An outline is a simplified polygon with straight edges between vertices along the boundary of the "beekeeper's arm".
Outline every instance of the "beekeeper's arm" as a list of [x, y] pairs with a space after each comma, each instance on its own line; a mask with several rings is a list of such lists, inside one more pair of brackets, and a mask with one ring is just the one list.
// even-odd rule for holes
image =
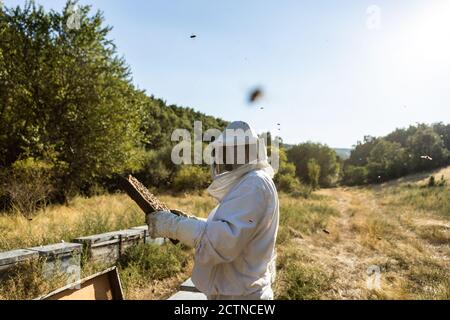
[[246, 181], [225, 198], [223, 203], [219, 206], [212, 221], [209, 221], [202, 238], [196, 251], [195, 260], [197, 264], [215, 265], [230, 262], [236, 259], [246, 247], [249, 242], [255, 235], [255, 231], [264, 217], [265, 205], [264, 193], [256, 184], [252, 184], [251, 179]]
[[163, 211], [147, 215], [147, 220], [149, 235], [152, 238], [167, 238], [180, 241], [186, 245], [196, 248], [205, 230], [207, 224], [205, 220], [194, 217], [190, 217], [185, 215], [181, 215], [175, 211], [170, 212], [168, 211]]
[[265, 202], [263, 191], [249, 179], [229, 194], [217, 209], [213, 220], [207, 222], [195, 219], [175, 215], [169, 212], [161, 212], [154, 214], [148, 214], [147, 219], [150, 236], [154, 238], [162, 237], [179, 240], [186, 245], [196, 248], [196, 263], [214, 265], [233, 261], [241, 252], [254, 235], [254, 232], [263, 217]]

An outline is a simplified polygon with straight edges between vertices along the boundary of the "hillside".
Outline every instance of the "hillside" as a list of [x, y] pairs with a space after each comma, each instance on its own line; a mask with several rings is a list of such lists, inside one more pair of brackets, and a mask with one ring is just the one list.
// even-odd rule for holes
[[428, 182], [430, 177], [433, 176], [438, 180], [442, 177], [448, 181], [450, 181], [450, 166], [444, 168], [438, 169], [431, 171], [414, 174], [403, 177], [387, 183], [382, 184], [385, 186], [399, 186], [404, 185], [409, 183], [413, 183], [419, 185], [424, 185]]
[[[292, 291], [286, 298], [367, 299], [450, 299], [450, 187], [432, 188], [424, 188], [431, 173], [420, 177], [414, 176], [379, 186], [358, 188], [341, 188], [321, 190], [317, 194], [324, 198], [320, 201], [338, 211], [330, 216], [316, 232], [296, 234], [292, 232], [294, 236], [282, 250], [289, 252], [290, 259], [297, 259], [296, 267], [300, 270], [296, 274], [287, 276], [290, 282], [299, 281], [304, 284], [288, 284]], [[368, 285], [377, 275], [367, 275], [374, 270], [380, 270], [380, 287], [375, 290], [368, 289]], [[432, 173], [437, 176], [442, 174], [449, 178], [450, 167]], [[410, 185], [410, 181], [416, 181], [415, 185]], [[285, 292], [287, 288], [282, 288], [280, 292]]]

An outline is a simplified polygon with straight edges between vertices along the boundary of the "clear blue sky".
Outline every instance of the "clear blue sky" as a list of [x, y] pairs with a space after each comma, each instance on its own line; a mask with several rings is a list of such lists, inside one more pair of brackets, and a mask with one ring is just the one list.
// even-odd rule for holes
[[[204, 0], [81, 0], [80, 4], [90, 4], [104, 12], [107, 24], [114, 27], [111, 36], [131, 67], [135, 84], [149, 93], [175, 104], [192, 107], [205, 113], [231, 120], [247, 120], [260, 131], [268, 129], [278, 132], [276, 123], [281, 123], [280, 135], [288, 144], [310, 140], [326, 143], [334, 147], [350, 147], [367, 134], [384, 135], [396, 128], [419, 122], [450, 121], [450, 1], [444, 0], [351, 0], [310, 1]], [[375, 30], [367, 26], [368, 15], [367, 10], [370, 5], [377, 5], [381, 11], [380, 27]], [[248, 91], [255, 86], [262, 86], [265, 91], [264, 99], [252, 107], [247, 104]], [[62, 9], [64, 0], [36, 0], [47, 8]], [[25, 0], [2, 0], [7, 5], [23, 4]], [[199, 36], [193, 40], [188, 37], [193, 33]]]

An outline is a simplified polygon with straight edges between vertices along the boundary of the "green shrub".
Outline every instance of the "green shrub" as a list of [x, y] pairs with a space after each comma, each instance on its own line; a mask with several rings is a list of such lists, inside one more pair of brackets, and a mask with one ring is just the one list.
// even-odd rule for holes
[[340, 170], [340, 163], [336, 151], [328, 147], [328, 146], [317, 143], [308, 142], [294, 146], [287, 151], [288, 160], [295, 164], [297, 177], [303, 182], [310, 184], [311, 183], [308, 171], [308, 164], [311, 159], [314, 159], [320, 167], [319, 184], [322, 187], [330, 187], [336, 184]]
[[360, 166], [356, 166], [348, 165], [344, 170], [344, 175], [342, 181], [344, 185], [353, 186], [359, 185], [363, 185], [367, 183], [367, 179], [368, 171], [366, 167]]
[[0, 282], [0, 300], [31, 300], [47, 294], [67, 284], [68, 280], [67, 275], [59, 272], [57, 272], [51, 277], [47, 277], [44, 275], [45, 269], [45, 259], [38, 259], [30, 260], [20, 263], [11, 269], [5, 277]]
[[443, 187], [447, 186], [447, 182], [444, 176], [441, 176], [440, 180], [438, 182], [435, 177], [436, 176], [430, 176], [429, 180], [428, 181], [427, 185], [429, 188], [438, 187]]
[[438, 186], [443, 187], [447, 186], [447, 182], [444, 176], [445, 175], [442, 175], [440, 180], [438, 184]]
[[143, 244], [129, 248], [121, 258], [119, 264], [121, 269], [121, 273], [126, 277], [131, 278], [140, 278], [145, 281], [152, 280], [162, 280], [173, 276], [182, 271], [188, 261], [189, 257], [188, 253], [184, 251], [181, 245], [165, 245], [161, 246], [149, 244]]
[[198, 190], [202, 189], [206, 187], [210, 184], [211, 180], [211, 176], [207, 169], [202, 168], [198, 166], [182, 166], [176, 173], [173, 181], [173, 185], [174, 189], [178, 191], [191, 190]]
[[308, 162], [307, 167], [308, 175], [308, 179], [311, 186], [314, 190], [318, 188], [319, 187], [319, 183], [321, 168], [317, 161], [314, 159], [310, 159]]
[[282, 191], [292, 195], [293, 197], [298, 198], [308, 198], [311, 194], [312, 190], [311, 187], [303, 185], [297, 177], [296, 174], [296, 167], [294, 163], [288, 162], [286, 151], [282, 148], [278, 151], [280, 159], [280, 164], [279, 169], [277, 173], [274, 178], [275, 183], [278, 191]]
[[143, 183], [148, 186], [156, 187], [160, 188], [169, 186], [173, 177], [175, 170], [174, 166], [171, 162], [171, 148], [166, 147], [158, 150], [152, 150], [147, 152], [145, 157], [143, 169], [136, 173], [136, 177]]
[[399, 143], [391, 142], [381, 138], [372, 149], [369, 155], [367, 168], [368, 172], [368, 178], [369, 182], [374, 183], [384, 182], [396, 178], [403, 176], [407, 171], [407, 163], [408, 159], [407, 152]]
[[435, 187], [436, 185], [436, 180], [434, 176], [431, 176], [429, 179], [428, 183], [428, 187]]
[[1, 195], [9, 200], [9, 207], [15, 212], [23, 215], [30, 218], [39, 208], [44, 207], [49, 203], [52, 191], [53, 191], [51, 171], [53, 167], [49, 164], [43, 161], [36, 160], [33, 158], [29, 158], [16, 161], [9, 170], [4, 170], [0, 179], [0, 191]]
[[313, 190], [311, 186], [300, 184], [299, 187], [296, 188], [289, 194], [293, 197], [299, 199], [297, 198], [302, 198], [306, 199], [310, 198], [313, 192]]
[[281, 175], [277, 177], [277, 179], [276, 183], [278, 191], [285, 191], [283, 192], [291, 193], [299, 189], [301, 185], [299, 181], [295, 176], [285, 175]]

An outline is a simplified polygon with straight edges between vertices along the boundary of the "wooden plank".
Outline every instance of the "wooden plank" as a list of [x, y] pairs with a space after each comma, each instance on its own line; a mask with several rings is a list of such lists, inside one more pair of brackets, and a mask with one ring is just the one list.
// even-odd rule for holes
[[4, 266], [18, 263], [19, 262], [38, 257], [39, 253], [35, 251], [31, 250], [23, 249], [18, 249], [20, 250], [16, 250], [4, 252], [0, 252], [0, 266]]
[[30, 260], [39, 258], [39, 253], [35, 251], [20, 249], [21, 250], [16, 250], [5, 252], [0, 252], [0, 281], [6, 278], [15, 267], [19, 264], [25, 261], [29, 261]]
[[59, 244], [54, 244], [45, 246], [29, 248], [26, 250], [34, 251], [38, 252], [40, 256], [49, 257], [56, 257], [62, 255], [73, 254], [80, 254], [82, 249], [82, 245], [78, 243], [57, 243]]
[[97, 244], [103, 245], [103, 244], [108, 242], [112, 243], [119, 242], [119, 239], [126, 240], [138, 239], [143, 238], [144, 235], [142, 231], [137, 229], [126, 229], [128, 230], [123, 230], [93, 235], [84, 237], [80, 237], [72, 240], [77, 243], [86, 244], [92, 247]]
[[114, 265], [120, 257], [123, 252], [130, 247], [140, 243], [144, 243], [145, 234], [142, 230], [136, 229], [126, 229], [128, 230], [123, 230], [77, 238], [73, 240], [75, 242], [83, 244], [85, 250], [92, 261], [102, 263], [106, 265]]
[[167, 205], [166, 205], [158, 199], [141, 183], [137, 179], [130, 175], [129, 174], [128, 178], [120, 178], [120, 184], [121, 188], [132, 198], [145, 214], [149, 214], [158, 211], [168, 211], [170, 210]]
[[109, 281], [111, 285], [111, 290], [115, 301], [116, 300], [124, 300], [123, 292], [119, 274], [117, 268], [113, 268], [115, 269], [108, 273], [109, 277]]
[[84, 279], [74, 283], [70, 284], [36, 300], [123, 300], [123, 293], [117, 268], [113, 267]]
[[81, 271], [81, 257], [82, 245], [77, 243], [59, 243], [45, 246], [29, 248], [28, 250], [37, 252], [39, 256], [45, 258], [45, 263], [43, 272], [43, 276], [47, 278], [52, 278], [56, 274], [63, 273], [67, 274], [70, 278], [79, 279]]
[[[166, 204], [162, 202], [147, 189], [141, 182], [131, 175], [129, 175], [128, 178], [121, 177], [120, 182], [121, 187], [132, 199], [141, 209], [145, 214], [149, 214], [154, 213], [158, 211], [170, 211], [170, 208]], [[176, 245], [180, 242], [177, 240], [170, 239], [171, 242]], [[182, 215], [182, 211], [171, 211], [177, 215]]]
[[77, 238], [73, 240], [74, 242], [83, 244], [87, 244], [90, 246], [92, 246], [97, 243], [104, 243], [109, 241], [113, 242], [117, 242], [121, 234], [121, 231], [113, 231], [115, 232], [111, 232], [93, 235], [82, 237]]

